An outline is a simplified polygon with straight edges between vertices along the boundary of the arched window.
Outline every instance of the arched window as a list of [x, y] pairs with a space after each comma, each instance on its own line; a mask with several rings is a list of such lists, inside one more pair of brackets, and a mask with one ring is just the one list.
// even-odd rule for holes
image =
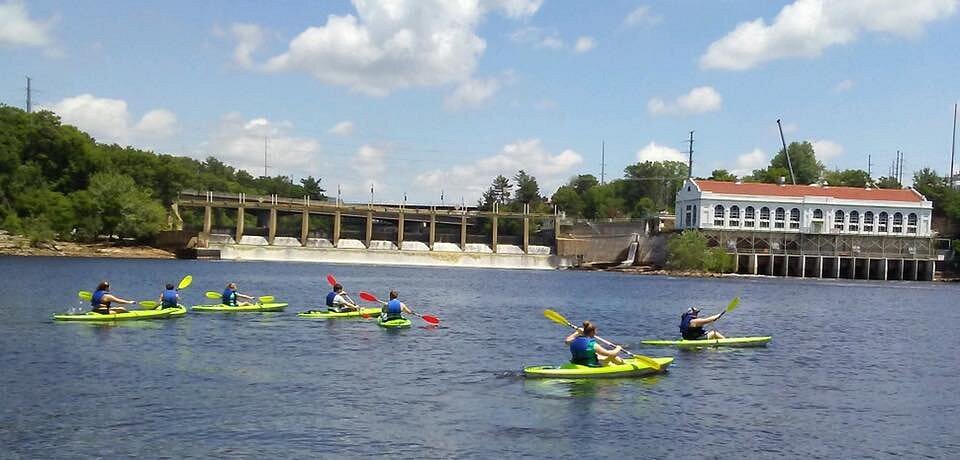
[[888, 213], [882, 211], [878, 216], [878, 220], [877, 224], [878, 228], [878, 232], [884, 233], [888, 232], [889, 218]]
[[744, 227], [751, 228], [755, 226], [755, 209], [751, 206], [745, 207], [744, 216]]
[[844, 224], [845, 216], [843, 210], [836, 210], [834, 218], [834, 229], [841, 231], [844, 229]]
[[874, 215], [872, 211], [868, 211], [864, 213], [863, 220], [863, 230], [866, 232], [873, 232], [874, 226]]
[[724, 226], [724, 207], [719, 204], [715, 206], [714, 213], [714, 220], [713, 225], [720, 227]]
[[800, 229], [800, 210], [797, 208], [792, 208], [790, 212], [790, 222], [789, 229]]
[[729, 215], [729, 226], [734, 227], [740, 227], [740, 208], [736, 205], [730, 206]]
[[763, 207], [760, 209], [759, 224], [759, 228], [770, 228], [770, 211], [768, 207]]
[[820, 209], [815, 209], [813, 212], [813, 219], [822, 221], [824, 216], [823, 215], [823, 211]]
[[903, 233], [903, 218], [902, 213], [898, 212], [893, 215], [892, 233]]
[[917, 233], [917, 221], [918, 221], [916, 213], [909, 213], [907, 220], [907, 233]]
[[785, 212], [784, 208], [777, 207], [775, 211], [775, 228], [781, 229], [784, 228], [785, 218]]
[[860, 225], [859, 212], [857, 211], [851, 211], [849, 215], [849, 221], [848, 230], [851, 232], [859, 232]]

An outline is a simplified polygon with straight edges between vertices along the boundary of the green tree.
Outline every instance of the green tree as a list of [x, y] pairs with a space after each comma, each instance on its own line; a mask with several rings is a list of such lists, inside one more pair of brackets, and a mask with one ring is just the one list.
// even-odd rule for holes
[[885, 176], [878, 179], [875, 184], [878, 188], [885, 189], [898, 189], [903, 188], [899, 181], [895, 178], [891, 176]]
[[582, 197], [589, 189], [599, 184], [599, 183], [596, 177], [590, 174], [585, 174], [572, 177], [567, 184], [572, 187], [576, 192], [576, 193]]
[[657, 210], [667, 209], [672, 210], [674, 206], [676, 193], [682, 185], [687, 176], [687, 166], [684, 162], [672, 161], [662, 161], [654, 162], [647, 161], [625, 167], [625, 183], [622, 189], [623, 193], [621, 197], [628, 202], [634, 203], [643, 197], [648, 197], [653, 201]]
[[872, 182], [869, 174], [865, 171], [857, 169], [826, 171], [823, 176], [828, 185], [832, 186], [865, 187]]
[[565, 185], [558, 188], [551, 198], [550, 202], [557, 206], [568, 215], [572, 217], [581, 217], [585, 208], [585, 203], [575, 188], [569, 185]]
[[300, 180], [300, 182], [305, 194], [314, 200], [325, 200], [326, 196], [324, 195], [325, 189], [322, 188], [320, 179], [315, 179], [312, 175]]
[[105, 173], [98, 173], [91, 177], [90, 193], [96, 205], [101, 224], [100, 231], [109, 236], [116, 234], [122, 238], [130, 238], [141, 239], [154, 234], [160, 230], [164, 223], [164, 211], [161, 205], [151, 199], [149, 193], [137, 187], [133, 179], [124, 175], [113, 175]]
[[733, 182], [737, 180], [737, 176], [724, 169], [717, 169], [711, 172], [710, 180], [721, 181]]
[[[814, 149], [811, 143], [805, 141], [801, 143], [795, 142], [790, 143], [787, 149], [797, 184], [811, 184], [819, 180], [825, 168], [822, 163], [817, 160]], [[788, 171], [786, 178], [790, 184], [789, 167], [786, 156], [782, 149], [772, 158], [770, 166], [774, 168], [781, 168]]]
[[627, 200], [623, 198], [623, 187], [624, 181], [616, 181], [605, 184], [596, 186], [590, 189], [584, 197], [585, 205], [584, 215], [588, 218], [619, 218], [626, 217], [627, 213]]
[[492, 210], [494, 203], [502, 204], [509, 202], [513, 186], [506, 177], [502, 175], [498, 175], [493, 181], [487, 191], [483, 193], [479, 206], [483, 210]]
[[541, 202], [543, 198], [540, 194], [539, 186], [535, 177], [528, 174], [523, 170], [519, 170], [514, 178], [514, 182], [516, 185], [515, 201], [519, 203], [534, 204]]
[[733, 271], [734, 265], [733, 256], [727, 253], [720, 248], [708, 248], [706, 237], [698, 231], [692, 230], [685, 230], [681, 234], [672, 236], [667, 243], [667, 254], [666, 263], [669, 268], [685, 270], [701, 270], [720, 273]]

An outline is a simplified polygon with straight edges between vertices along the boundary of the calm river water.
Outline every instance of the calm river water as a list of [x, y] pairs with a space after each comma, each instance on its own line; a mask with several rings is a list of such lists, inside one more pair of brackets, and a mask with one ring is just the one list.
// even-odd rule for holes
[[[0, 457], [227, 457], [270, 458], [352, 457], [384, 454], [397, 457], [691, 458], [856, 457], [955, 457], [960, 446], [960, 330], [959, 285], [932, 283], [890, 283], [763, 279], [685, 279], [605, 273], [519, 271], [277, 263], [161, 261], [0, 257], [0, 348]], [[137, 299], [155, 299], [163, 282], [175, 282], [189, 272], [195, 283], [183, 293], [187, 304], [204, 303], [203, 292], [236, 280], [242, 292], [274, 296], [291, 304], [286, 312], [259, 314], [189, 314], [184, 318], [106, 326], [51, 322], [50, 314], [77, 306], [76, 292], [109, 278], [116, 294]], [[562, 363], [570, 356], [562, 342], [567, 330], [543, 318], [543, 308], [554, 308], [576, 322], [589, 318], [599, 324], [599, 334], [654, 356], [676, 356], [668, 374], [649, 378], [575, 382], [524, 380], [519, 371], [526, 365]], [[332, 273], [353, 293], [364, 289], [383, 296], [393, 287], [410, 306], [443, 319], [442, 327], [387, 331], [363, 320], [324, 321], [300, 319], [294, 313], [319, 304], [327, 289], [324, 274]], [[729, 335], [774, 335], [768, 348], [691, 351], [639, 347], [640, 339], [675, 337], [680, 313], [692, 303], [717, 312], [735, 295], [743, 302], [716, 327]]]

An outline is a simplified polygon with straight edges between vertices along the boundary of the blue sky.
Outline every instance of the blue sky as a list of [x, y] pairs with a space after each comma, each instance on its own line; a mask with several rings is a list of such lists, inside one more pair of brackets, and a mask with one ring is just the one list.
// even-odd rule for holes
[[624, 167], [639, 160], [684, 159], [688, 132], [696, 130], [694, 174], [707, 175], [717, 167], [744, 173], [766, 164], [780, 145], [775, 120], [782, 117], [788, 140], [811, 140], [828, 168], [864, 168], [871, 153], [875, 178], [886, 174], [897, 150], [905, 151], [905, 176], [926, 165], [945, 173], [949, 161], [953, 106], [960, 94], [960, 0], [728, 1], [625, 1], [587, 2], [535, 0], [260, 2], [245, 1], [61, 2], [0, 0], [0, 103], [24, 107], [25, 75], [33, 79], [35, 106], [51, 109], [100, 140], [202, 158], [210, 154], [261, 175], [264, 137], [268, 137], [270, 174], [319, 175], [328, 191], [341, 187], [346, 200], [365, 201], [374, 182], [377, 200], [439, 203], [441, 189], [447, 202], [476, 200], [497, 173], [511, 176], [521, 167], [537, 177], [547, 196], [574, 173], [600, 173], [600, 143], [606, 142], [607, 178], [619, 177]]

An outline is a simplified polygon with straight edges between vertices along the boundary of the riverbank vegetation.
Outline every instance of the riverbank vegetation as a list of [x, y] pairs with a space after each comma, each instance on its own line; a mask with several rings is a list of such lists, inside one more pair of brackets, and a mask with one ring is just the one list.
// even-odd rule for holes
[[734, 271], [735, 265], [734, 256], [727, 253], [719, 247], [708, 248], [707, 238], [700, 232], [693, 230], [687, 230], [671, 237], [667, 244], [666, 265], [668, 269], [702, 271], [716, 273], [729, 273]]
[[319, 178], [307, 177], [296, 183], [288, 176], [257, 177], [227, 165], [213, 157], [201, 161], [112, 144], [102, 144], [75, 127], [61, 124], [59, 117], [48, 111], [29, 113], [13, 107], [0, 106], [0, 228], [27, 236], [34, 242], [53, 240], [92, 241], [102, 237], [116, 237], [145, 241], [169, 225], [165, 208], [174, 201], [180, 191], [188, 189], [298, 197], [308, 195], [316, 199], [325, 199]]

